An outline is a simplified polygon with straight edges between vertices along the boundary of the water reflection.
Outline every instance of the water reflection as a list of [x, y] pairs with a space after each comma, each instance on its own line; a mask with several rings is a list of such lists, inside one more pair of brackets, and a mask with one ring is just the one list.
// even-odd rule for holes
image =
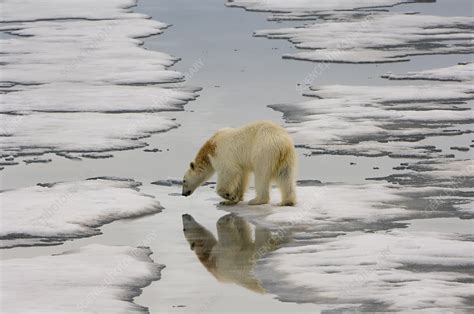
[[211, 232], [201, 225], [190, 214], [184, 214], [182, 217], [184, 234], [190, 246], [204, 267], [221, 282], [234, 283], [258, 293], [266, 293], [256, 276], [255, 278], [254, 269], [257, 260], [265, 254], [270, 252], [276, 249], [280, 243], [268, 230], [256, 226], [254, 233], [252, 226], [242, 218], [233, 214], [229, 214], [221, 217], [217, 222], [217, 239]]

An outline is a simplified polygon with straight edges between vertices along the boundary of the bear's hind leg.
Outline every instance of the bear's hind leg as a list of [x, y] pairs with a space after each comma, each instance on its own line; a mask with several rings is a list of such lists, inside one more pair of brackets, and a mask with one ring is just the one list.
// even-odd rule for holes
[[281, 196], [282, 202], [278, 205], [283, 206], [294, 206], [296, 203], [295, 180], [294, 179], [294, 167], [287, 164], [282, 167], [276, 176], [276, 182], [281, 192]]

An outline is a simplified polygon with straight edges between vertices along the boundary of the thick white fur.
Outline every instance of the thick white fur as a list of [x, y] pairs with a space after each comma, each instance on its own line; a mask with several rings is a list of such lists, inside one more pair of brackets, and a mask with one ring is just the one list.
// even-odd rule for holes
[[[258, 121], [239, 128], [228, 128], [220, 129], [205, 145], [201, 150], [207, 145], [212, 145], [213, 149], [208, 155], [210, 162], [208, 166], [202, 166], [201, 157], [194, 160], [195, 170], [189, 169], [185, 176], [185, 181], [190, 185], [201, 184], [192, 177], [209, 178], [215, 171], [218, 177], [217, 184], [217, 191], [220, 196], [228, 200], [225, 204], [234, 204], [242, 200], [247, 187], [250, 174], [254, 172], [256, 197], [249, 201], [250, 205], [264, 204], [269, 202], [271, 182], [276, 182], [281, 191], [282, 200], [280, 205], [287, 206], [292, 206], [296, 203], [295, 184], [297, 158], [292, 140], [284, 128], [272, 122], [266, 121]], [[184, 183], [183, 190], [189, 188], [192, 194], [197, 186], [186, 187]]]

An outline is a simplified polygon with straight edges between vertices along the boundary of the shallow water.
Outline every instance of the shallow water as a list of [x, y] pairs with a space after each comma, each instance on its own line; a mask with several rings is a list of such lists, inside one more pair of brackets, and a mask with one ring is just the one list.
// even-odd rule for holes
[[[143, 191], [156, 196], [166, 208], [162, 213], [139, 219], [115, 222], [102, 228], [103, 235], [67, 242], [63, 246], [18, 248], [0, 251], [1, 258], [27, 257], [58, 253], [90, 243], [99, 243], [115, 245], [139, 245], [143, 239], [152, 234], [155, 239], [150, 245], [155, 261], [166, 265], [161, 280], [154, 282], [136, 299], [136, 303], [149, 307], [150, 312], [287, 312], [318, 312], [322, 308], [313, 304], [282, 303], [269, 295], [257, 294], [234, 284], [219, 283], [203, 266], [189, 248], [182, 231], [182, 214], [189, 213], [205, 227], [215, 234], [218, 219], [228, 213], [221, 210], [199, 207], [189, 198], [162, 194], [161, 187], [149, 185], [151, 181], [173, 177], [180, 177], [202, 142], [220, 127], [240, 125], [253, 120], [266, 119], [281, 123], [281, 114], [270, 109], [266, 105], [304, 100], [297, 85], [315, 70], [315, 63], [281, 59], [281, 54], [295, 50], [287, 41], [251, 37], [254, 30], [284, 26], [264, 20], [267, 14], [226, 8], [222, 1], [210, 0], [197, 1], [187, 0], [140, 0], [136, 11], [148, 14], [157, 20], [173, 24], [164, 34], [145, 39], [145, 48], [163, 51], [182, 58], [173, 68], [187, 74], [197, 61], [203, 66], [187, 80], [186, 85], [202, 87], [199, 98], [187, 105], [184, 112], [162, 113], [176, 118], [181, 127], [168, 132], [154, 135], [147, 140], [151, 148], [160, 148], [164, 152], [148, 153], [140, 149], [130, 151], [114, 152], [114, 158], [101, 160], [89, 159], [74, 161], [49, 154], [45, 157], [53, 159], [53, 163], [7, 166], [0, 174], [1, 189], [23, 187], [42, 182], [68, 181], [98, 176], [112, 176], [131, 177], [144, 183]], [[392, 168], [407, 160], [384, 157], [376, 158], [325, 155], [304, 157], [305, 150], [300, 150], [300, 179], [316, 179], [326, 182], [363, 183], [367, 177], [385, 176], [394, 172]], [[332, 64], [314, 83], [323, 84], [386, 85], [395, 83], [379, 77], [388, 71], [404, 72], [452, 65], [458, 62], [472, 61], [472, 56], [464, 55], [413, 57], [411, 62], [393, 64], [365, 65]], [[455, 8], [442, 1], [437, 3], [406, 5], [407, 10], [421, 10], [425, 13], [448, 14], [462, 14], [472, 3], [462, 0]], [[459, 228], [458, 218], [438, 219], [412, 221], [407, 229], [452, 232]], [[439, 137], [426, 140], [448, 150], [452, 144], [466, 145], [471, 137], [465, 135], [461, 137]], [[449, 151], [458, 157], [467, 158], [472, 157], [472, 152]], [[462, 221], [462, 231], [467, 231], [474, 225], [469, 221]], [[394, 10], [401, 11], [405, 6], [398, 6]], [[411, 82], [397, 82], [394, 84], [408, 84]]]

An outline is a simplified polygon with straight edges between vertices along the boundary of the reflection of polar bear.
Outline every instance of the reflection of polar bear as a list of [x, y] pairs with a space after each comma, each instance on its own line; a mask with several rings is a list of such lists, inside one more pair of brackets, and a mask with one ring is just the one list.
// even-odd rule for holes
[[276, 240], [271, 238], [269, 232], [258, 228], [255, 231], [255, 242], [252, 238], [252, 231], [250, 225], [243, 219], [233, 214], [229, 214], [220, 218], [217, 223], [218, 240], [214, 237], [212, 233], [194, 220], [192, 216], [186, 214], [182, 216], [184, 235], [200, 261], [206, 268], [211, 273], [221, 282], [232, 282], [256, 292], [265, 293], [258, 280], [254, 277], [253, 272], [256, 260], [262, 255], [276, 249]]
[[202, 146], [183, 179], [183, 195], [188, 196], [199, 186], [216, 172], [218, 177], [217, 188], [217, 193], [228, 201], [222, 204], [234, 204], [242, 200], [247, 186], [250, 173], [254, 172], [255, 180], [256, 197], [248, 203], [254, 205], [268, 203], [270, 187], [272, 180], [276, 182], [281, 191], [282, 197], [281, 206], [292, 206], [296, 203], [295, 187], [296, 165], [296, 155], [292, 140], [285, 129], [271, 122], [265, 121], [259, 121], [236, 129], [230, 128], [225, 128], [218, 131]]

